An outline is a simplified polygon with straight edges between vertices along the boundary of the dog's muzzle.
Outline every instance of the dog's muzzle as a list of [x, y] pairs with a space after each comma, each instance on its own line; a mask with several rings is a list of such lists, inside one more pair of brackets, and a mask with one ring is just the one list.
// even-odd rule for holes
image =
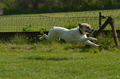
[[90, 30], [86, 30], [86, 32], [90, 33], [90, 34], [94, 32], [94, 29], [88, 29]]

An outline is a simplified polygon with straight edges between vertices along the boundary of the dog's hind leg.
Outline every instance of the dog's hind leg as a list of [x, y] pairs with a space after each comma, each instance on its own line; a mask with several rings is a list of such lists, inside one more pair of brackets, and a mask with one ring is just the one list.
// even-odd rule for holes
[[45, 38], [46, 39], [50, 41], [51, 43], [56, 37], [55, 33], [54, 35], [52, 35], [49, 33], [48, 35], [44, 34], [43, 36], [39, 38], [41, 40]]
[[47, 39], [48, 36], [45, 34], [39, 38], [41, 40], [45, 38]]
[[39, 38], [40, 40], [45, 38], [50, 41], [51, 41], [51, 42], [55, 40], [56, 37], [57, 39], [57, 34], [54, 29], [50, 29], [50, 30], [47, 36], [45, 33], [43, 36]]

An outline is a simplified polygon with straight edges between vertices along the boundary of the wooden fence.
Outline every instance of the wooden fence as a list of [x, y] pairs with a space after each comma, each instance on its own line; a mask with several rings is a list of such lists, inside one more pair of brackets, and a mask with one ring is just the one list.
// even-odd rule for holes
[[[39, 31], [33, 31], [31, 32], [0, 32], [0, 41], [2, 39], [6, 40], [12, 37], [13, 37], [18, 34], [19, 35], [24, 35], [31, 38], [37, 37], [36, 38], [40, 37], [38, 36], [41, 35]], [[111, 34], [109, 33], [113, 31], [111, 30], [104, 30], [101, 32], [107, 35], [108, 34]], [[118, 37], [120, 37], [120, 30], [116, 30], [118, 34]], [[44, 31], [45, 34], [48, 34], [49, 31]], [[94, 33], [98, 32], [97, 31], [96, 29]]]

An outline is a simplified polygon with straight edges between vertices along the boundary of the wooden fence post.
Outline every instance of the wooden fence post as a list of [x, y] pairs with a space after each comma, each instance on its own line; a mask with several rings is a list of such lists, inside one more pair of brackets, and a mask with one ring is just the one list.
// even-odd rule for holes
[[97, 31], [94, 35], [94, 37], [97, 37], [100, 33], [101, 32], [102, 32], [105, 27], [109, 24], [110, 24], [112, 29], [114, 40], [116, 46], [119, 47], [118, 37], [114, 23], [114, 21], [113, 17], [108, 17], [108, 18], [105, 22], [100, 28], [98, 31], [97, 29]]
[[101, 18], [102, 14], [103, 13], [99, 12], [99, 29], [101, 26]]
[[105, 27], [109, 24], [109, 17], [104, 23], [99, 29], [99, 30], [96, 31], [94, 35], [94, 37], [97, 37], [100, 33], [101, 32], [102, 32]]
[[110, 24], [113, 32], [114, 40], [116, 46], [119, 47], [118, 37], [114, 23], [114, 18], [113, 17], [109, 17], [110, 21]]

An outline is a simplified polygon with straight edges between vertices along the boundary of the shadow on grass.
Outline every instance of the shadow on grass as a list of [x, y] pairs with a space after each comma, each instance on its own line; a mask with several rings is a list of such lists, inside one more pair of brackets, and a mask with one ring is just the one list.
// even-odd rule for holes
[[24, 59], [33, 60], [47, 60], [56, 61], [69, 60], [71, 59], [67, 58], [48, 58], [36, 57], [32, 57], [34, 56], [26, 58]]
[[47, 60], [57, 61], [68, 60], [70, 59], [66, 58], [48, 58]]

